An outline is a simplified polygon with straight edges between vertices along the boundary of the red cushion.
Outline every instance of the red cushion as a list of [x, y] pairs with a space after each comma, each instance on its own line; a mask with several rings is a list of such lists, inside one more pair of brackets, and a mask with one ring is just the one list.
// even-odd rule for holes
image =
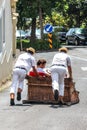
[[[35, 72], [31, 71], [30, 71], [28, 75], [31, 76], [36, 76]], [[44, 76], [46, 75], [42, 72], [38, 72], [40, 76]]]
[[36, 74], [34, 72], [30, 71], [29, 74], [29, 76], [36, 76]]
[[45, 76], [45, 73], [41, 72], [37, 72], [40, 74], [38, 75]]

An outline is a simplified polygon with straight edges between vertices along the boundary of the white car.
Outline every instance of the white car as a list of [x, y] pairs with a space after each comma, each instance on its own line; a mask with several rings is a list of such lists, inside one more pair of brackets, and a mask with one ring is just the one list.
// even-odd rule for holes
[[25, 39], [26, 38], [26, 34], [25, 31], [21, 30], [16, 30], [16, 38], [19, 39]]
[[[37, 39], [41, 39], [41, 36], [40, 29], [36, 29], [36, 33], [35, 34]], [[31, 36], [31, 30], [32, 29], [26, 31], [26, 38], [30, 38]]]

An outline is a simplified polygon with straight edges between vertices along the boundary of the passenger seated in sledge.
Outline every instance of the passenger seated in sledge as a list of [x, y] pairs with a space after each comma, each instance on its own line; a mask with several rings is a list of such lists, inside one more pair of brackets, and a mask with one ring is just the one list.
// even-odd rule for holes
[[[37, 62], [37, 68], [36, 66], [37, 72], [38, 72], [40, 76], [47, 77], [51, 76], [50, 75], [50, 74], [45, 67], [46, 65], [46, 60], [44, 59], [39, 59]], [[32, 70], [29, 72], [29, 76], [37, 76], [35, 74]]]

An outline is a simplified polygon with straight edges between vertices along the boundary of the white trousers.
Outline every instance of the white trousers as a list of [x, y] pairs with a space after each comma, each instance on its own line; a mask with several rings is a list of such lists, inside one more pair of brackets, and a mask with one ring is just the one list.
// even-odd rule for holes
[[16, 68], [13, 70], [13, 71], [12, 85], [11, 86], [10, 93], [15, 93], [17, 88], [19, 88], [23, 89], [24, 81], [26, 75], [26, 71], [24, 69]]
[[52, 65], [51, 70], [52, 83], [53, 93], [56, 88], [59, 92], [59, 95], [62, 96], [64, 96], [64, 80], [66, 73], [66, 67], [60, 66], [55, 66], [57, 65], [53, 66]]

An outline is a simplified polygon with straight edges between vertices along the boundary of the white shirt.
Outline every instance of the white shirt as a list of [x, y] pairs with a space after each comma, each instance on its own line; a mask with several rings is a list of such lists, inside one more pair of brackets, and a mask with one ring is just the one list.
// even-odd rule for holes
[[71, 66], [71, 60], [68, 54], [67, 54], [63, 52], [60, 52], [56, 54], [53, 59], [52, 64], [53, 65], [54, 64], [58, 64], [66, 66], [64, 67]]
[[22, 67], [26, 69], [28, 72], [31, 68], [31, 67], [36, 65], [36, 62], [34, 57], [29, 53], [25, 53], [21, 54], [18, 58], [16, 62], [15, 67]]
[[43, 68], [37, 68], [38, 73], [39, 72], [46, 73], [45, 69]]

